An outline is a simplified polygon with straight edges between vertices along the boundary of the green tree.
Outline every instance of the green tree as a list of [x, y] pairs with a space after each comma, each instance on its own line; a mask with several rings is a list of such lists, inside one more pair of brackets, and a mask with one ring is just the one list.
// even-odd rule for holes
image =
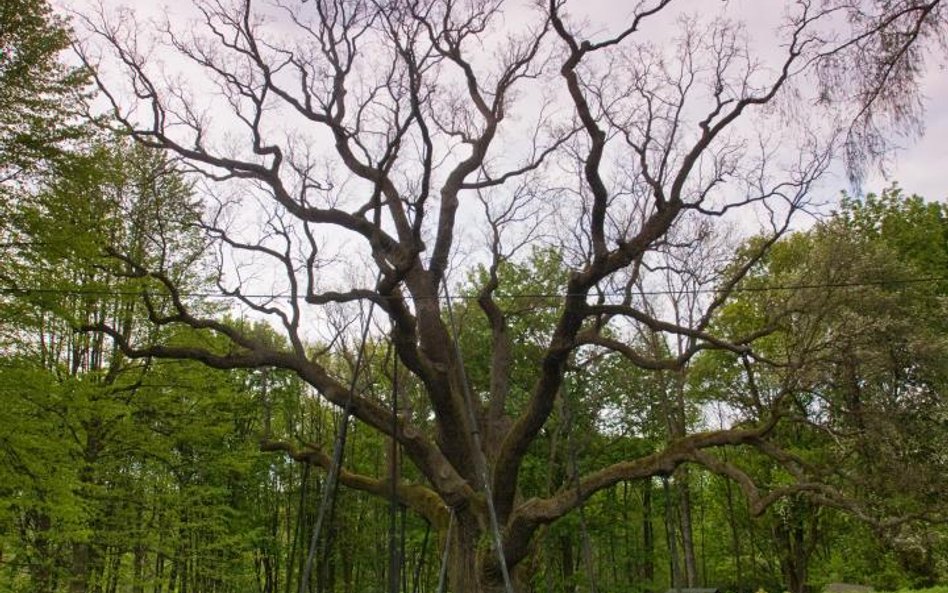
[[[753, 411], [790, 381], [794, 393], [784, 414], [792, 421], [776, 431], [790, 457], [781, 465], [763, 465], [757, 469], [780, 483], [816, 471], [823, 486], [782, 502], [764, 517], [788, 587], [799, 592], [808, 581], [810, 565], [832, 558], [814, 559], [814, 554], [837, 534], [859, 533], [868, 556], [897, 558], [897, 547], [879, 547], [879, 541], [819, 507], [823, 505], [852, 512], [885, 536], [881, 541], [928, 541], [922, 549], [935, 550], [941, 537], [924, 523], [944, 516], [946, 510], [939, 492], [944, 489], [946, 409], [943, 396], [948, 365], [946, 293], [943, 273], [948, 252], [948, 210], [944, 205], [905, 195], [895, 185], [879, 195], [870, 194], [861, 200], [844, 197], [837, 213], [810, 231], [798, 233], [777, 243], [745, 281], [743, 295], [723, 311], [718, 321], [730, 332], [743, 332], [742, 325], [771, 326], [776, 330], [758, 343], [758, 353], [779, 363], [771, 372], [757, 372], [737, 358], [710, 353], [700, 361], [697, 382], [733, 394], [724, 397], [732, 406]], [[903, 558], [901, 582], [892, 582], [892, 562], [880, 562], [858, 578], [868, 581], [929, 584], [937, 579], [933, 558], [916, 550]], [[773, 285], [788, 287], [782, 291], [760, 290]], [[892, 475], [906, 476], [906, 482], [892, 480]]]
[[87, 70], [65, 65], [60, 54], [70, 46], [69, 32], [65, 20], [55, 15], [46, 0], [8, 0], [0, 8], [0, 191], [4, 191], [13, 183], [45, 167], [50, 159], [62, 154], [69, 146], [69, 142], [84, 136], [84, 125], [78, 123], [89, 78]]
[[[4, 221], [6, 235], [17, 238], [6, 245], [2, 277], [6, 288], [2, 386], [8, 414], [2, 421], [5, 478], [3, 525], [6, 555], [13, 559], [5, 576], [11, 588], [41, 591], [68, 590], [73, 592], [113, 590], [118, 582], [130, 582], [141, 591], [146, 579], [146, 549], [166, 555], [174, 577], [156, 576], [148, 578], [180, 580], [184, 589], [220, 581], [239, 591], [251, 580], [242, 556], [252, 550], [251, 541], [228, 516], [236, 506], [253, 507], [226, 494], [235, 474], [244, 479], [255, 459], [253, 438], [259, 411], [236, 376], [212, 376], [200, 366], [201, 373], [169, 372], [164, 366], [126, 358], [100, 334], [75, 332], [77, 326], [109, 322], [128, 335], [151, 335], [153, 331], [143, 320], [162, 311], [161, 301], [136, 302], [130, 291], [147, 290], [148, 284], [168, 277], [184, 285], [199, 277], [200, 242], [194, 243], [195, 213], [188, 187], [160, 154], [119, 141], [111, 148], [97, 147], [59, 157], [43, 188], [19, 198], [16, 215]], [[226, 535], [240, 541], [229, 546], [230, 559], [218, 550], [198, 554], [194, 544]], [[121, 285], [102, 266], [119, 265], [132, 279]], [[105, 249], [118, 247], [135, 259], [116, 262]], [[157, 275], [145, 278], [130, 262], [149, 265]], [[160, 525], [174, 529], [171, 541], [161, 541]], [[194, 425], [168, 419], [188, 417], [192, 411], [199, 414]], [[129, 575], [123, 564], [130, 557], [134, 567]], [[208, 341], [197, 336], [169, 339]], [[200, 500], [200, 512], [186, 512]], [[158, 531], [158, 541], [146, 526]]]

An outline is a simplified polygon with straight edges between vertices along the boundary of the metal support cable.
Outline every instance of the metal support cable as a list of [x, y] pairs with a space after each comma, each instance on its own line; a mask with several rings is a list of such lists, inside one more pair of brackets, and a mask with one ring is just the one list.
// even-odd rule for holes
[[397, 514], [398, 510], [397, 491], [397, 483], [399, 466], [397, 433], [398, 429], [398, 348], [396, 343], [394, 347], [393, 358], [392, 397], [392, 408], [390, 477], [391, 481], [389, 516], [389, 593], [399, 593], [400, 568], [399, 547], [397, 539]]
[[323, 486], [322, 498], [311, 538], [307, 557], [300, 583], [300, 593], [307, 593], [316, 551], [323, 526], [330, 511], [338, 484], [338, 477], [340, 472], [356, 386], [364, 357], [365, 348], [375, 302], [371, 301], [366, 319], [362, 329], [361, 341], [352, 375], [349, 392], [344, 408], [336, 438], [330, 466], [326, 480]]
[[431, 522], [426, 522], [425, 530], [422, 542], [421, 549], [414, 567], [413, 574], [413, 580], [411, 589], [412, 593], [419, 593], [420, 581], [421, 573], [424, 567], [427, 550], [431, 529]]
[[446, 587], [450, 545], [455, 519], [455, 514], [452, 508], [451, 512], [444, 546], [439, 574], [439, 580], [436, 592], [439, 593], [445, 593]]
[[459, 332], [453, 311], [451, 297], [448, 291], [446, 281], [442, 280], [442, 285], [444, 289], [446, 306], [451, 326], [453, 343], [459, 367], [460, 377], [470, 424], [471, 435], [473, 442], [476, 471], [480, 474], [485, 494], [493, 539], [504, 583], [506, 593], [514, 593], [503, 549], [503, 543], [493, 498], [490, 473], [486, 457], [483, 451], [477, 419], [474, 409], [474, 401], [470, 388], [458, 340]]

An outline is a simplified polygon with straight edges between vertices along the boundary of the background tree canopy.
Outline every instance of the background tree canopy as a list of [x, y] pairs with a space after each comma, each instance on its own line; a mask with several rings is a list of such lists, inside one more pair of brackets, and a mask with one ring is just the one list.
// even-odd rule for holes
[[[659, 0], [623, 9], [613, 22], [591, 24], [579, 4], [435, 0], [196, 3], [194, 26], [138, 22], [132, 12], [76, 11], [71, 32], [45, 2], [30, 0], [0, 7], [0, 185], [3, 195], [0, 319], [0, 584], [12, 591], [434, 591], [440, 581], [454, 592], [590, 590], [656, 592], [671, 586], [802, 592], [835, 580], [887, 587], [934, 585], [948, 580], [945, 485], [948, 468], [948, 207], [890, 187], [858, 199], [847, 196], [812, 225], [804, 215], [818, 209], [814, 188], [837, 161], [858, 176], [888, 151], [894, 130], [920, 121], [916, 87], [923, 60], [944, 43], [946, 5], [934, 1], [788, 3], [762, 49], [729, 2], [714, 14]], [[60, 53], [72, 43], [82, 68], [69, 68]]]

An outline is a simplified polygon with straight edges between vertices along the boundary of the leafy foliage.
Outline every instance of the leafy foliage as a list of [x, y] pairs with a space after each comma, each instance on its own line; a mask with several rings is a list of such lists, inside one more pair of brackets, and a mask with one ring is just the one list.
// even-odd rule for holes
[[85, 135], [84, 125], [75, 118], [84, 102], [84, 94], [89, 77], [85, 69], [68, 67], [60, 61], [60, 53], [69, 46], [70, 40], [66, 22], [54, 14], [46, 0], [8, 0], [0, 8], [0, 190], [5, 189], [8, 184], [47, 166], [50, 160], [60, 156], [71, 142]]

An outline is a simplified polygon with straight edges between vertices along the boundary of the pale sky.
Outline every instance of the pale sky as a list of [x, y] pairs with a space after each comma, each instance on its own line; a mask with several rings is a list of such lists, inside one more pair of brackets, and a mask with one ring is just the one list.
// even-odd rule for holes
[[[915, 142], [906, 146], [899, 154], [888, 176], [888, 180], [896, 180], [907, 193], [914, 193], [931, 200], [948, 201], [948, 59], [930, 60], [923, 90], [926, 100], [925, 132], [923, 137]], [[885, 179], [880, 173], [875, 173], [866, 181], [865, 191], [875, 191], [886, 184]]]
[[[945, 69], [948, 59], [942, 55], [928, 58], [923, 90], [926, 112], [924, 138], [905, 147], [893, 161], [886, 177], [870, 172], [861, 190], [877, 193], [889, 184], [887, 180], [897, 180], [906, 193], [915, 193], [931, 200], [948, 200], [948, 76]], [[767, 60], [782, 49], [773, 31], [780, 13], [771, 9], [776, 3], [757, 0], [681, 0], [671, 5], [692, 12], [711, 5], [719, 13], [746, 21], [752, 50], [765, 64], [764, 73], [769, 76], [773, 71], [766, 69]], [[365, 242], [348, 240], [348, 235], [327, 236], [328, 249], [321, 247], [321, 257], [326, 254], [332, 262], [322, 273], [328, 281], [359, 285], [372, 281], [370, 277], [353, 278], [370, 272], [353, 263], [367, 260]], [[122, 6], [131, 6], [144, 22], [167, 14], [175, 31], [185, 33], [195, 26], [189, 0], [174, 0], [160, 4], [122, 0], [61, 0], [77, 7], [99, 1], [108, 13]], [[570, 0], [566, 5], [573, 8], [574, 18], [581, 9], [588, 15], [590, 25], [583, 29], [583, 35], [593, 39], [608, 37], [611, 30], [623, 25], [634, 3], [615, 0]], [[462, 209], [452, 261], [459, 261], [456, 281], [468, 269], [480, 262], [485, 252], [474, 247], [483, 243], [484, 224], [478, 225], [482, 213], [463, 208], [480, 209], [473, 197]], [[210, 132], [227, 136], [231, 130], [227, 123], [220, 123], [228, 109], [215, 102], [220, 98], [207, 94], [208, 82], [194, 67], [170, 51], [157, 51], [149, 57], [148, 66], [164, 63], [166, 72], [183, 71], [194, 76], [182, 85], [172, 84], [176, 90], [192, 87], [197, 98], [211, 105], [212, 116], [221, 116]], [[259, 293], [286, 292], [286, 278], [282, 267], [261, 265], [245, 253], [238, 253], [228, 264], [243, 274], [236, 283]], [[852, 190], [840, 164], [833, 168], [835, 175], [826, 175], [810, 193], [814, 202], [830, 206], [842, 190]], [[641, 33], [664, 49], [663, 44], [673, 44], [677, 30], [674, 12], [649, 23], [649, 29]], [[321, 131], [311, 132], [315, 126], [282, 118], [277, 124], [299, 135], [304, 146], [319, 150], [320, 142], [313, 140]], [[772, 137], [779, 149], [794, 152], [793, 133], [787, 128], [771, 128], [760, 135]], [[515, 28], [522, 25], [526, 0], [510, 0], [513, 7], [504, 13], [506, 25]], [[250, 233], [260, 232], [255, 218], [264, 208], [243, 212], [246, 224], [233, 225]], [[522, 94], [516, 108], [529, 119], [537, 115], [539, 108], [529, 104], [530, 95]], [[749, 219], [736, 221], [750, 233], [755, 232], [762, 222], [753, 220], [754, 210], [738, 209], [738, 214], [748, 213]], [[318, 323], [304, 322], [303, 327], [335, 331], [320, 318]], [[495, 142], [507, 148], [523, 139], [516, 136], [521, 128], [514, 128], [512, 139], [508, 130], [507, 144]], [[804, 121], [804, 127], [820, 128], [826, 121], [810, 118]], [[795, 223], [798, 229], [813, 223], [814, 218], [799, 216]], [[335, 192], [344, 195], [346, 188], [330, 178]], [[320, 308], [306, 308], [304, 315], [321, 316]], [[234, 272], [229, 270], [223, 275], [233, 283]], [[750, 131], [755, 135], [754, 120], [749, 118]], [[235, 0], [215, 0], [225, 4]], [[321, 142], [330, 148], [333, 142]]]
[[[948, 55], [930, 55], [927, 60], [923, 89], [925, 109], [924, 135], [921, 139], [907, 141], [891, 162], [885, 174], [877, 170], [869, 171], [862, 189], [866, 192], [878, 191], [894, 180], [908, 193], [915, 193], [931, 200], [948, 200]], [[726, 5], [726, 13], [746, 20], [748, 31], [762, 33], [765, 38], [777, 15], [771, 3], [754, 0], [728, 0], [726, 4], [715, 3], [715, 11]], [[144, 18], [152, 18], [168, 13], [174, 21], [188, 21], [182, 16], [191, 13], [191, 0], [172, 0], [158, 3], [130, 0], [102, 0], [101, 4], [108, 12], [118, 7], [129, 7]], [[604, 33], [608, 30], [608, 23], [617, 21], [617, 6], [628, 6], [627, 11], [635, 4], [618, 3], [613, 0], [587, 0], [566, 4], [575, 13], [582, 11], [589, 16], [591, 23], [590, 32], [595, 32], [600, 26]], [[820, 191], [829, 194], [822, 199], [831, 199], [842, 189], [853, 190], [838, 166], [839, 174], [826, 177]], [[684, 0], [685, 10], [698, 11], [706, 0]], [[86, 0], [74, 0], [68, 3], [77, 9], [84, 4]], [[510, 10], [511, 19], [516, 19], [518, 10]], [[671, 23], [654, 23], [660, 28], [668, 27]], [[597, 26], [596, 21], [607, 24]]]

